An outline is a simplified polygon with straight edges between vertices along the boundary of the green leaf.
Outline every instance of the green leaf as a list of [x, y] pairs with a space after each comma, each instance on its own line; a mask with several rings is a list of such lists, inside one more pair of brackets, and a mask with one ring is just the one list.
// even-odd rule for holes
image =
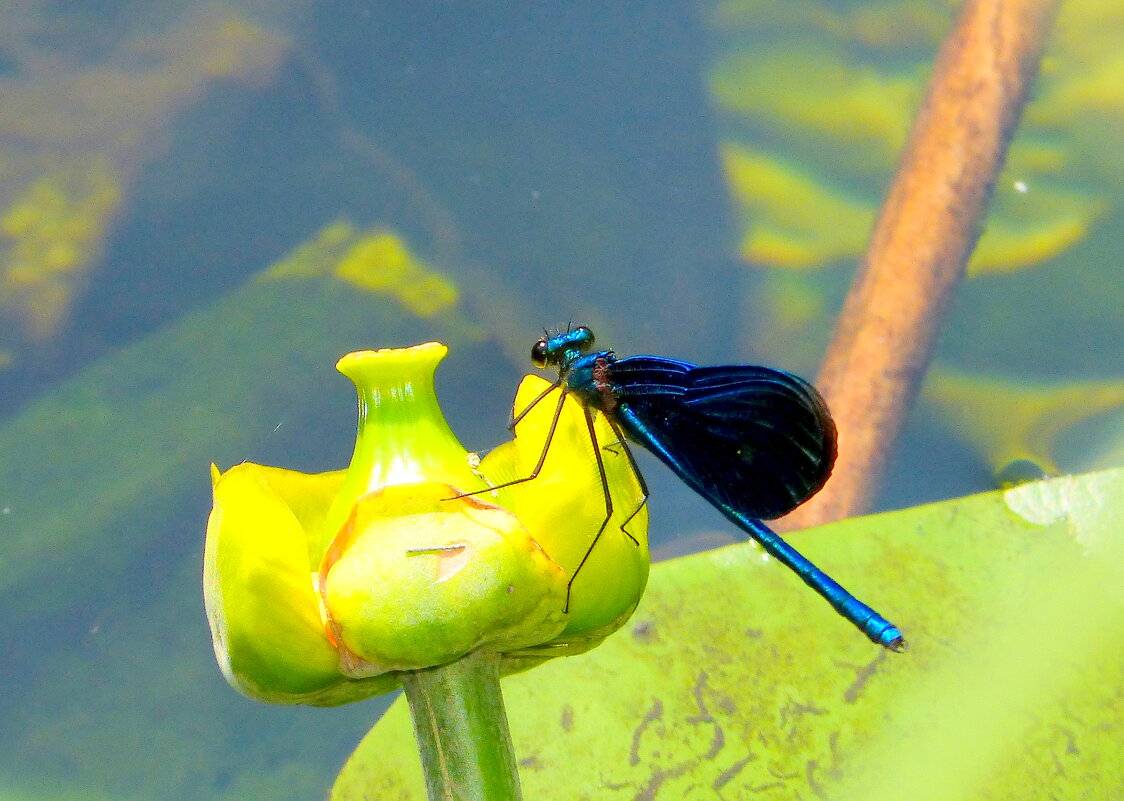
[[[1124, 469], [1029, 484], [1007, 490], [829, 525], [790, 537], [803, 552], [904, 629], [913, 649], [902, 656], [874, 648], [786, 570], [770, 562], [752, 545], [736, 545], [655, 565], [648, 593], [629, 626], [587, 655], [552, 662], [503, 682], [526, 797], [581, 799], [905, 798], [916, 799], [1103, 798], [1124, 784], [1118, 734], [1124, 724], [1124, 624], [1124, 540]], [[407, 712], [398, 702], [364, 740], [337, 780], [332, 800], [425, 798]]]

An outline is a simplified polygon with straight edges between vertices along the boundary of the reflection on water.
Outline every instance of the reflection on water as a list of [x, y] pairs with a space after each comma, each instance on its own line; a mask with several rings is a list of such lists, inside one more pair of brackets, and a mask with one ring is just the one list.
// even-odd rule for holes
[[[63, 797], [291, 799], [318, 797], [378, 710], [374, 703], [328, 711], [261, 708], [230, 692], [212, 662], [197, 580], [210, 459], [273, 461], [313, 470], [339, 465], [347, 456], [353, 399], [330, 365], [345, 350], [445, 339], [455, 346], [438, 388], [468, 446], [482, 450], [504, 439], [504, 420], [530, 345], [542, 327], [584, 322], [624, 354], [651, 352], [704, 362], [759, 360], [812, 375], [900, 148], [950, 11], [925, 0], [850, 2], [731, 0], [692, 8], [444, 7], [427, 11], [385, 3], [306, 4], [295, 0], [211, 4], [121, 2], [68, 12], [41, 1], [0, 7], [0, 227], [0, 589], [9, 618], [2, 649], [6, 688], [0, 781], [29, 797]], [[1124, 462], [1122, 287], [1114, 272], [1121, 252], [1124, 100], [1116, 5], [1110, 0], [1076, 0], [1065, 5], [1035, 99], [1015, 143], [968, 281], [954, 307], [927, 390], [902, 443], [881, 504], [890, 508], [989, 488], [1006, 463], [1028, 458], [1048, 471], [1079, 471]], [[655, 541], [696, 540], [727, 525], [647, 460]], [[384, 291], [323, 277], [281, 285], [255, 276], [314, 248], [347, 219], [340, 243]]]

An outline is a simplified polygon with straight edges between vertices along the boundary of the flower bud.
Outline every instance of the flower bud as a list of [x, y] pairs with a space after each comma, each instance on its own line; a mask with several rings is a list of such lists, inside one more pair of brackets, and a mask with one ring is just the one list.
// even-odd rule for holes
[[[204, 564], [204, 595], [218, 662], [231, 685], [248, 696], [275, 703], [339, 704], [395, 689], [400, 673], [445, 664], [482, 648], [503, 655], [506, 673], [546, 658], [588, 649], [624, 622], [638, 601], [647, 576], [646, 509], [635, 513], [623, 532], [620, 525], [643, 502], [637, 480], [607, 421], [598, 417], [596, 428], [605, 476], [598, 469], [583, 410], [571, 397], [559, 409], [556, 392], [547, 396], [516, 426], [517, 439], [496, 449], [480, 464], [461, 446], [441, 414], [433, 388], [433, 372], [448, 350], [433, 342], [411, 348], [353, 353], [341, 359], [337, 367], [357, 385], [360, 424], [349, 469], [313, 475], [247, 463], [213, 475], [214, 504], [208, 525]], [[498, 486], [530, 474], [544, 448], [556, 410], [560, 414], [543, 468], [534, 480]], [[529, 377], [520, 390], [519, 403], [527, 404], [544, 383]], [[613, 515], [606, 519], [605, 485], [613, 501]]]

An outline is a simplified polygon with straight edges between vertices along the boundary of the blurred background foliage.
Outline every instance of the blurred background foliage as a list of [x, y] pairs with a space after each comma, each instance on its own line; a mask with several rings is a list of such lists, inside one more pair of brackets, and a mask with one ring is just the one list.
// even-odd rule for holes
[[[703, 362], [758, 361], [813, 375], [955, 6], [942, 0], [737, 0], [681, 5], [343, 2], [124, 0], [79, 5], [20, 0], [0, 5], [0, 595], [8, 618], [0, 653], [6, 681], [0, 737], [0, 798], [317, 798], [379, 710], [374, 704], [331, 711], [263, 708], [230, 692], [214, 667], [197, 588], [210, 459], [226, 466], [246, 458], [311, 471], [342, 467], [350, 451], [353, 397], [330, 366], [345, 350], [445, 339], [453, 350], [438, 379], [448, 416], [467, 446], [484, 450], [504, 440], [507, 408], [541, 327], [583, 322], [623, 354], [650, 352]], [[914, 411], [879, 505], [886, 509], [988, 489], [1011, 477], [1090, 470], [1124, 462], [1124, 287], [1117, 271], [1124, 241], [1124, 12], [1115, 0], [1067, 0], [964, 287], [952, 311], [922, 403]], [[648, 461], [654, 546], [666, 555], [734, 537], [716, 514]]]

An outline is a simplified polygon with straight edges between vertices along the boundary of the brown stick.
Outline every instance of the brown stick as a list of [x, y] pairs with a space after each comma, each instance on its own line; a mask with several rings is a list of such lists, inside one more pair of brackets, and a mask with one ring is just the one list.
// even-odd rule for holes
[[818, 380], [839, 425], [839, 455], [833, 477], [822, 492], [784, 520], [788, 529], [823, 523], [869, 510], [890, 454], [925, 372], [947, 307], [975, 244], [993, 187], [1037, 69], [1057, 0], [966, 0], [955, 27], [943, 44], [901, 164], [875, 226], [865, 262], [854, 280]]

